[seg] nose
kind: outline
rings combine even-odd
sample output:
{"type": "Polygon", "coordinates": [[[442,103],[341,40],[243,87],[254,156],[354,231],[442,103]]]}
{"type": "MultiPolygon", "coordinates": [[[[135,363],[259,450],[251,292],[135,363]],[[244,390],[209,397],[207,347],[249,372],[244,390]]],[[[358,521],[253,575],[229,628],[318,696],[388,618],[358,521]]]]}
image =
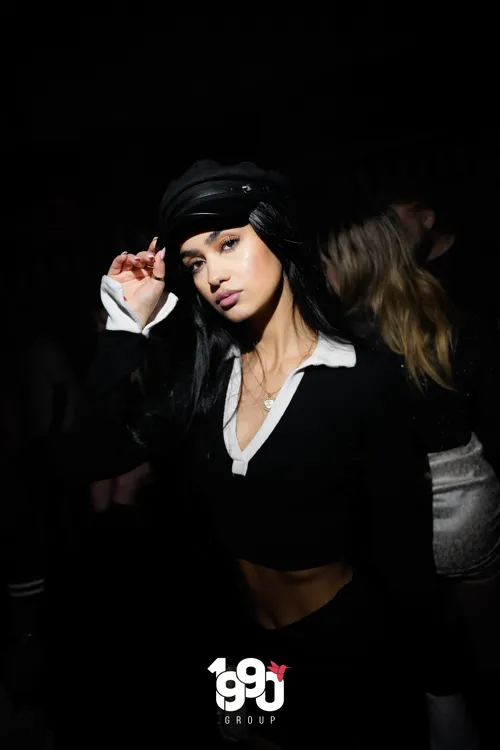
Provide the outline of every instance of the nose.
{"type": "Polygon", "coordinates": [[[212,263],[207,263],[208,267],[208,281],[211,287],[215,287],[219,286],[230,279],[230,275],[227,269],[222,268],[219,259],[215,261],[210,262],[212,263]]]}

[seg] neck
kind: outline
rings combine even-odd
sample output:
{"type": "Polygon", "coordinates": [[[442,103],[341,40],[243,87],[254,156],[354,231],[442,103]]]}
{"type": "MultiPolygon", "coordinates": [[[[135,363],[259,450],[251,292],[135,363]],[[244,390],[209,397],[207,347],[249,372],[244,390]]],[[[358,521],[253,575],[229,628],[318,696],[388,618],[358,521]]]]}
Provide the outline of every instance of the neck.
{"type": "Polygon", "coordinates": [[[315,337],[315,333],[309,329],[300,315],[294,308],[292,295],[287,281],[284,282],[279,299],[273,308],[272,313],[266,315],[254,328],[255,351],[267,371],[279,368],[287,360],[293,360],[303,356],[305,347],[310,346],[315,337]]]}

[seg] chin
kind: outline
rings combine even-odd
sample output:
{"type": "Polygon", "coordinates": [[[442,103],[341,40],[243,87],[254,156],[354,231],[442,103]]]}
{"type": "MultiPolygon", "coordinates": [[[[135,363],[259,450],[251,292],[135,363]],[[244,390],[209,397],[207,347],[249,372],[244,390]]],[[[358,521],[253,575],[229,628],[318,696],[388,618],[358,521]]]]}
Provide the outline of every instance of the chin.
{"type": "Polygon", "coordinates": [[[248,320],[252,315],[248,313],[248,310],[242,309],[238,309],[239,305],[235,305],[234,307],[229,310],[222,313],[224,317],[233,323],[242,323],[248,320]]]}

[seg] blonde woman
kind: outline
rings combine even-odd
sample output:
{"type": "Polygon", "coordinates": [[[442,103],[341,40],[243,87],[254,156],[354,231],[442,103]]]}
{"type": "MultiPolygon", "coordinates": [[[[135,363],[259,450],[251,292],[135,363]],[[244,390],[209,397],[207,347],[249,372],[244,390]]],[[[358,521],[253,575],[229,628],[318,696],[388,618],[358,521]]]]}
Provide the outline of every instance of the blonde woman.
{"type": "Polygon", "coordinates": [[[494,468],[498,467],[499,449],[500,403],[499,390],[500,360],[497,342],[479,320],[459,315],[452,307],[437,280],[419,265],[411,238],[395,210],[369,211],[340,227],[330,228],[321,243],[321,251],[329,285],[340,300],[345,316],[347,333],[355,344],[386,352],[394,361],[394,366],[406,370],[409,397],[416,432],[428,455],[433,484],[434,554],[438,572],[449,584],[453,610],[462,622],[467,639],[470,659],[463,663],[463,672],[491,673],[500,669],[500,623],[498,615],[498,593],[500,577],[500,485],[494,468]]]}

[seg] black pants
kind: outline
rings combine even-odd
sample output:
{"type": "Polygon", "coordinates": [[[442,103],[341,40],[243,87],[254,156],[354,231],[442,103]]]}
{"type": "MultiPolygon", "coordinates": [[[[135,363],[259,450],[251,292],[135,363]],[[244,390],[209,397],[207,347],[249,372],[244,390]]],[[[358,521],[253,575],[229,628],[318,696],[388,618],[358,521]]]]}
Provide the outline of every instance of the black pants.
{"type": "Polygon", "coordinates": [[[284,628],[268,630],[249,622],[239,623],[227,637],[225,652],[217,655],[227,657],[228,668],[247,657],[259,658],[266,667],[272,662],[290,667],[284,672],[284,703],[278,710],[268,712],[259,708],[254,699],[247,699],[240,712],[223,711],[219,718],[225,733],[238,736],[253,735],[263,736],[282,748],[316,748],[330,747],[345,750],[352,748],[372,748],[379,744],[385,748],[426,748],[428,744],[424,692],[411,665],[412,644],[405,642],[388,610],[361,577],[356,576],[329,603],[310,615],[284,628]]]}

